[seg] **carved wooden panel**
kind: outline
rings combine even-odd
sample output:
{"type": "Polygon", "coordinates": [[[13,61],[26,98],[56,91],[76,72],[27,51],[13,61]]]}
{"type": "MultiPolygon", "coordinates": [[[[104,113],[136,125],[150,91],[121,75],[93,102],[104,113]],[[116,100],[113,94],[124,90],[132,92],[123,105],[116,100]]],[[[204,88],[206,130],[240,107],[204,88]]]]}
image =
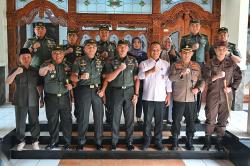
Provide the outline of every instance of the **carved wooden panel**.
{"type": "MultiPolygon", "coordinates": [[[[34,0],[28,4],[23,8],[16,10],[15,5],[15,0],[7,0],[7,7],[8,41],[9,69],[16,67],[17,57],[17,51],[20,47],[20,40],[18,37],[18,27],[23,25],[32,23],[33,19],[37,15],[42,18],[46,15],[53,24],[79,29],[79,43],[84,33],[92,37],[97,35],[99,31],[82,31],[82,27],[98,26],[100,24],[107,24],[112,25],[113,31],[112,29],[111,34],[115,34],[120,38],[124,38],[128,33],[133,36],[144,34],[148,40],[148,43],[155,41],[161,41],[164,35],[168,35],[177,31],[180,33],[179,37],[189,32],[188,26],[190,18],[197,18],[201,20],[202,27],[200,31],[208,36],[211,43],[214,40],[216,35],[216,30],[219,26],[220,20],[220,10],[221,0],[213,0],[213,13],[206,12],[197,4],[189,2],[180,3],[169,10],[161,14],[160,0],[152,0],[152,14],[110,14],[85,14],[76,12],[76,4],[77,0],[68,0],[68,13],[46,0],[34,0]],[[124,27],[143,27],[147,29],[144,31],[119,31],[115,29],[119,26],[124,27]],[[162,32],[167,26],[168,32],[162,32]]],[[[11,95],[12,90],[10,90],[11,95]]]]}

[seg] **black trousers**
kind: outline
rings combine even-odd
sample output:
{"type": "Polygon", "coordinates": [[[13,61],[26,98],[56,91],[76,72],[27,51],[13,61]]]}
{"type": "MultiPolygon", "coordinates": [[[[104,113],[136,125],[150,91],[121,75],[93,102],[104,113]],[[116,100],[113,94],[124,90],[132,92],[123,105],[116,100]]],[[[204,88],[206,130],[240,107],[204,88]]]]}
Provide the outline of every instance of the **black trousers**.
{"type": "Polygon", "coordinates": [[[144,99],[143,103],[143,107],[145,115],[144,116],[144,144],[149,144],[151,140],[151,123],[154,116],[155,123],[154,134],[155,139],[155,143],[161,143],[162,139],[162,128],[163,116],[163,112],[165,108],[165,101],[161,102],[151,101],[145,101],[144,99]]]}
{"type": "Polygon", "coordinates": [[[198,118],[201,107],[202,97],[202,93],[200,92],[197,93],[196,104],[194,118],[197,119],[198,118]]]}
{"type": "Polygon", "coordinates": [[[45,100],[46,116],[48,120],[49,131],[51,139],[51,144],[56,143],[58,143],[59,139],[59,129],[60,125],[61,127],[65,142],[69,144],[71,143],[72,124],[72,120],[70,102],[70,98],[69,93],[65,94],[61,96],[60,97],[54,94],[51,94],[45,93],[45,100]],[[59,123],[59,119],[60,117],[60,121],[59,123]]]}
{"type": "Polygon", "coordinates": [[[126,131],[126,139],[127,143],[133,141],[132,134],[133,136],[134,126],[134,110],[132,100],[132,98],[134,94],[134,88],[132,87],[130,87],[126,89],[114,88],[112,88],[112,99],[113,103],[112,118],[112,144],[116,144],[118,143],[119,135],[119,129],[122,111],[123,111],[125,121],[126,131]]]}
{"type": "Polygon", "coordinates": [[[136,116],[137,118],[141,118],[143,109],[142,95],[143,93],[143,82],[141,79],[140,84],[139,93],[138,100],[136,106],[136,116]]]}
{"type": "Polygon", "coordinates": [[[163,115],[163,120],[168,120],[169,108],[169,106],[168,106],[164,108],[163,115]]]}
{"type": "Polygon", "coordinates": [[[76,88],[73,88],[74,103],[74,115],[77,119],[78,115],[78,101],[79,97],[77,96],[78,94],[78,86],[74,87],[76,88]]]}
{"type": "MultiPolygon", "coordinates": [[[[199,117],[199,113],[201,108],[202,97],[202,93],[200,92],[198,92],[196,96],[197,96],[196,101],[196,105],[195,110],[194,119],[197,119],[199,117]]],[[[203,62],[198,62],[199,66],[200,64],[201,71],[204,71],[205,69],[205,63],[203,62]]]]}
{"type": "Polygon", "coordinates": [[[181,122],[183,116],[185,117],[186,123],[186,134],[188,137],[192,137],[194,136],[195,128],[194,118],[195,110],[196,103],[194,102],[180,102],[174,101],[173,104],[173,113],[172,111],[173,123],[171,129],[172,136],[173,135],[178,135],[180,134],[181,122]]]}
{"type": "Polygon", "coordinates": [[[106,119],[109,123],[111,121],[112,117],[111,118],[112,114],[112,104],[113,106],[111,96],[112,96],[111,93],[111,88],[108,84],[108,88],[107,86],[105,93],[106,101],[105,108],[106,106],[105,113],[106,119]]]}
{"type": "Polygon", "coordinates": [[[86,143],[86,134],[88,129],[89,121],[89,116],[91,105],[92,107],[94,119],[95,133],[95,138],[96,144],[97,144],[101,145],[102,141],[103,129],[103,105],[102,100],[97,94],[98,89],[96,88],[91,89],[89,86],[83,86],[83,85],[78,87],[78,98],[79,96],[78,105],[79,109],[77,121],[78,125],[78,144],[82,145],[86,143]]]}
{"type": "Polygon", "coordinates": [[[31,127],[31,130],[32,142],[38,141],[40,134],[40,129],[38,116],[39,114],[39,107],[23,107],[15,106],[16,125],[16,137],[19,142],[21,142],[25,141],[26,120],[28,113],[28,120],[31,127]]]}

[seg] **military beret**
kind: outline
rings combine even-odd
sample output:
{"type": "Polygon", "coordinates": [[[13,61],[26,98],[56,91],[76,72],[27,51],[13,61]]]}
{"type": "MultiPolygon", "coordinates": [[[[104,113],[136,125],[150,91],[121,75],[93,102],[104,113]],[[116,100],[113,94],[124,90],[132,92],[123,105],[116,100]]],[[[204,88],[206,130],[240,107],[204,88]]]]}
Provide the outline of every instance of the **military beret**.
{"type": "Polygon", "coordinates": [[[193,24],[198,23],[200,24],[200,20],[198,19],[191,19],[190,21],[190,25],[191,24],[195,23],[193,24]]]}
{"type": "Polygon", "coordinates": [[[21,56],[23,54],[31,54],[28,48],[21,48],[20,51],[19,56],[21,56]]]}
{"type": "Polygon", "coordinates": [[[224,27],[222,27],[218,29],[217,32],[218,34],[224,32],[228,33],[228,28],[224,27]]]}
{"type": "Polygon", "coordinates": [[[182,48],[181,51],[185,52],[189,52],[193,51],[192,48],[188,45],[185,46],[187,47],[182,48]]]}
{"type": "Polygon", "coordinates": [[[97,44],[95,40],[93,39],[88,39],[86,40],[85,40],[84,44],[85,46],[89,44],[91,45],[94,44],[96,45],[97,44]]]}
{"type": "Polygon", "coordinates": [[[123,45],[121,44],[129,45],[129,41],[127,40],[119,40],[118,43],[118,45],[123,45]]]}
{"type": "Polygon", "coordinates": [[[222,46],[223,46],[227,47],[228,45],[229,44],[225,41],[216,41],[214,45],[215,48],[222,46]]]}
{"type": "Polygon", "coordinates": [[[68,29],[67,32],[67,34],[77,34],[78,31],[75,29],[68,29]]]}
{"type": "Polygon", "coordinates": [[[100,25],[99,28],[99,30],[105,30],[109,31],[109,26],[107,25],[100,25]]]}
{"type": "Polygon", "coordinates": [[[45,27],[45,24],[42,22],[36,22],[35,24],[35,28],[36,26],[45,27]]]}
{"type": "Polygon", "coordinates": [[[57,45],[53,47],[52,50],[53,51],[63,51],[64,50],[62,45],[57,45]]]}

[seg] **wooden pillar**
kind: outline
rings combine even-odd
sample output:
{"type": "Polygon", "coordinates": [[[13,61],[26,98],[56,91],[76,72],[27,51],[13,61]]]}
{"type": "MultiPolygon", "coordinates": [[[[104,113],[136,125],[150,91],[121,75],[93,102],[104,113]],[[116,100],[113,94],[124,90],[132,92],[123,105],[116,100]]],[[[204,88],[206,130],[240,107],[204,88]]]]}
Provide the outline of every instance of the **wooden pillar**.
{"type": "Polygon", "coordinates": [[[151,40],[150,42],[155,41],[161,42],[162,30],[161,23],[162,25],[161,16],[162,18],[161,11],[161,7],[160,9],[161,3],[160,5],[161,1],[157,0],[153,0],[152,3],[152,18],[151,16],[152,21],[151,26],[151,31],[149,32],[153,33],[151,35],[150,41],[151,40]]]}
{"type": "Polygon", "coordinates": [[[185,10],[184,14],[183,18],[184,16],[183,21],[184,19],[184,33],[182,34],[189,34],[190,32],[189,28],[189,24],[191,17],[190,19],[190,14],[189,10],[185,10]]]}
{"type": "Polygon", "coordinates": [[[211,46],[212,43],[213,45],[213,43],[216,39],[217,34],[217,30],[220,26],[220,20],[221,4],[221,0],[213,0],[213,6],[212,13],[213,11],[213,16],[215,20],[213,21],[211,27],[212,25],[211,32],[211,40],[209,41],[211,46]]]}
{"type": "Polygon", "coordinates": [[[77,21],[76,13],[76,9],[77,11],[76,6],[76,0],[69,0],[68,3],[68,21],[67,19],[68,26],[67,24],[68,28],[76,28],[80,29],[80,27],[78,27],[77,23],[76,19],[77,21]]]}
{"type": "MultiPolygon", "coordinates": [[[[16,47],[17,49],[16,27],[16,19],[14,19],[15,17],[15,0],[8,0],[7,3],[7,26],[8,44],[8,70],[11,71],[15,66],[16,68],[17,62],[18,60],[16,54],[17,52],[16,47]]],[[[9,89],[9,98],[11,102],[12,100],[12,99],[14,87],[12,84],[9,89]]]]}

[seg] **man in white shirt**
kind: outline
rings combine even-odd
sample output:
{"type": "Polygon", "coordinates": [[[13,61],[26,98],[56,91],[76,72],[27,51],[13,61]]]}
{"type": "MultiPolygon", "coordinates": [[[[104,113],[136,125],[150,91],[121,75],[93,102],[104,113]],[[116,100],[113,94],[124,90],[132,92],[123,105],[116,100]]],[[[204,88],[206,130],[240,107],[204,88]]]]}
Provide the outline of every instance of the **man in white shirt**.
{"type": "Polygon", "coordinates": [[[144,80],[142,101],[143,99],[143,110],[145,111],[144,120],[144,141],[143,150],[145,150],[149,147],[151,140],[151,124],[153,116],[155,120],[155,128],[154,133],[155,141],[155,145],[158,150],[164,150],[164,146],[162,144],[162,132],[163,112],[165,108],[165,105],[169,105],[170,99],[170,94],[172,91],[171,87],[171,83],[168,77],[169,70],[170,64],[166,61],[160,59],[161,49],[161,45],[157,42],[153,42],[151,45],[151,55],[149,59],[142,62],[139,66],[139,73],[138,75],[139,79],[144,80]]]}

